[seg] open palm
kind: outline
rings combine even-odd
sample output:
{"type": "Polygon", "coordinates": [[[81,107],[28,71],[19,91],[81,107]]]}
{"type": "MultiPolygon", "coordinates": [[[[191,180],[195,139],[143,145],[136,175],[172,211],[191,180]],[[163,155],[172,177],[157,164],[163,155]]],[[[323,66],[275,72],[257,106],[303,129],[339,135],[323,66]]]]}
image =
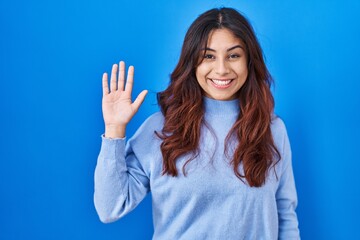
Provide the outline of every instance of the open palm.
{"type": "Polygon", "coordinates": [[[125,63],[121,60],[119,70],[118,72],[118,64],[113,64],[110,82],[110,91],[108,85],[108,76],[105,72],[102,79],[103,93],[102,106],[103,116],[106,128],[125,128],[134,115],[137,111],[144,100],[147,93],[147,90],[142,91],[135,100],[133,103],[131,99],[131,95],[133,86],[134,71],[134,67],[132,66],[129,67],[127,75],[126,84],[125,81],[125,63]]]}

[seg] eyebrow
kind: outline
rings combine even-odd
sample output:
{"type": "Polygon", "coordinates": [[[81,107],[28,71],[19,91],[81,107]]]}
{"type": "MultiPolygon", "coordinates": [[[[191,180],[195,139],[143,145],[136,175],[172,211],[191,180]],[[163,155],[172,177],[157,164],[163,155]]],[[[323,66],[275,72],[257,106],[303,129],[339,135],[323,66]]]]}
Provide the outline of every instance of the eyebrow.
{"type": "MultiPolygon", "coordinates": [[[[232,47],[228,49],[227,48],[227,52],[228,52],[234,49],[239,48],[243,49],[244,48],[240,45],[236,45],[232,47]]],[[[201,50],[211,51],[215,52],[217,51],[213,49],[206,47],[208,48],[204,48],[201,50]]]]}

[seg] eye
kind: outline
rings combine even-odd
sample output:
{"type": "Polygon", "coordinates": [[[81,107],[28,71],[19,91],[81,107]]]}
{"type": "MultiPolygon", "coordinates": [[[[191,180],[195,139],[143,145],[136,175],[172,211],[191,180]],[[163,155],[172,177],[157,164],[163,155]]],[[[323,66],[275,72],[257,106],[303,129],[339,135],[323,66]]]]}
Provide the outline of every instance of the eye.
{"type": "Polygon", "coordinates": [[[230,54],[229,57],[231,59],[235,59],[240,57],[240,55],[238,54],[230,54]]]}
{"type": "Polygon", "coordinates": [[[204,59],[213,59],[216,57],[214,55],[210,54],[205,54],[204,57],[204,59]]]}

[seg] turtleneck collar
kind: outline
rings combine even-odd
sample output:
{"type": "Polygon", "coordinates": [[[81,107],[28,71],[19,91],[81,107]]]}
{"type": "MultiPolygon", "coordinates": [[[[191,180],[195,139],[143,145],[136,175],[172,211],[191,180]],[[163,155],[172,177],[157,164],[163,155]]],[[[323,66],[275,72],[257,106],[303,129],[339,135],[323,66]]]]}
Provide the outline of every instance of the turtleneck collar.
{"type": "Polygon", "coordinates": [[[239,105],[239,101],[238,99],[232,100],[224,100],[226,101],[221,100],[217,100],[204,96],[203,98],[205,110],[205,114],[218,115],[238,115],[240,109],[239,105]]]}

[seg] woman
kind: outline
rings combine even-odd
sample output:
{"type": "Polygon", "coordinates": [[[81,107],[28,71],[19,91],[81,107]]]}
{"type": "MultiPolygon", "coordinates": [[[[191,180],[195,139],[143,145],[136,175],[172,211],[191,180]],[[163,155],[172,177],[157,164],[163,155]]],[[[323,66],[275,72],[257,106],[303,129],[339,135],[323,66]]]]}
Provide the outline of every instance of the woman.
{"type": "Polygon", "coordinates": [[[121,62],[117,80],[118,66],[114,65],[112,71],[109,92],[107,74],[103,75],[103,113],[105,124],[105,133],[102,137],[102,145],[95,173],[95,206],[102,222],[112,222],[122,217],[138,205],[148,192],[152,193],[154,229],[153,239],[299,239],[298,221],[295,211],[297,199],[291,162],[291,151],[285,127],[282,121],[273,114],[274,102],[270,91],[271,77],[264,63],[261,49],[251,26],[245,18],[235,10],[230,8],[221,8],[207,11],[198,17],[190,27],[185,37],[179,62],[172,74],[170,84],[166,90],[158,94],[158,100],[161,110],[148,118],[129,141],[125,145],[125,132],[126,126],[141,104],[147,92],[141,92],[134,102],[131,101],[134,67],[129,67],[125,85],[125,63],[121,62]]]}

